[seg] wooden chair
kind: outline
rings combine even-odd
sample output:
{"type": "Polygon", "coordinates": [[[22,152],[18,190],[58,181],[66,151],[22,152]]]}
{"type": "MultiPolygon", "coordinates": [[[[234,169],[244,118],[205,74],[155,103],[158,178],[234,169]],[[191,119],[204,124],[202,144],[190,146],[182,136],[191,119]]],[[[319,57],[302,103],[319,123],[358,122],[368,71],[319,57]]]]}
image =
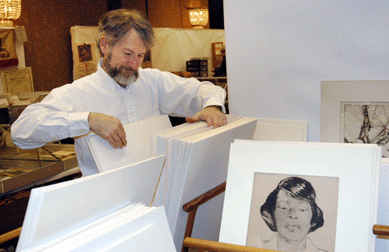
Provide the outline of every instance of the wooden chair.
{"type": "MultiPolygon", "coordinates": [[[[226,181],[218,186],[201,195],[198,197],[183,205],[183,210],[188,213],[188,218],[184,236],[184,241],[186,237],[191,237],[191,236],[193,229],[196,214],[198,207],[221,193],[225,191],[226,181]]],[[[182,248],[182,252],[186,252],[189,250],[183,246],[182,248]]]]}
{"type": "MultiPolygon", "coordinates": [[[[224,192],[226,187],[226,181],[218,186],[210,190],[196,198],[183,205],[183,210],[188,213],[188,218],[182,248],[182,252],[187,252],[189,248],[196,248],[200,251],[232,252],[236,251],[240,251],[267,252],[272,250],[261,249],[250,247],[234,245],[230,244],[211,241],[200,239],[191,238],[193,228],[196,214],[197,210],[201,205],[215,197],[224,192]]],[[[380,239],[389,239],[389,226],[383,225],[374,225],[373,229],[373,233],[380,239]]]]}

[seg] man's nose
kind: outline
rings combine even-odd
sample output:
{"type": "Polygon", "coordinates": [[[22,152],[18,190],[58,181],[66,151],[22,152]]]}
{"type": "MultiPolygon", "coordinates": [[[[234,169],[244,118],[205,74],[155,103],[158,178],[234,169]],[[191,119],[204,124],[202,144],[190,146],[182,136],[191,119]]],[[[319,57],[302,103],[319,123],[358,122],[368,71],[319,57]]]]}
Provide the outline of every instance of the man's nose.
{"type": "Polygon", "coordinates": [[[138,69],[141,63],[141,60],[140,60],[136,58],[134,58],[130,59],[127,63],[128,67],[132,68],[134,70],[138,69]]]}

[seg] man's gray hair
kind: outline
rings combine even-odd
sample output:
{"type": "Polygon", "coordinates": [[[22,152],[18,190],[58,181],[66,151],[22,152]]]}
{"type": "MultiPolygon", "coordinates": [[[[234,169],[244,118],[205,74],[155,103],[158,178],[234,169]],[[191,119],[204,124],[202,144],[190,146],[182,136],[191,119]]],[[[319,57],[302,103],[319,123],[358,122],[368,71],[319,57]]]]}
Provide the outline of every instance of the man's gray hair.
{"type": "Polygon", "coordinates": [[[98,24],[99,26],[99,32],[96,38],[98,47],[101,53],[100,43],[100,39],[104,36],[109,44],[113,45],[117,42],[129,31],[134,28],[141,38],[148,51],[153,46],[155,38],[153,29],[150,23],[146,17],[140,12],[136,10],[122,9],[117,9],[106,13],[101,17],[98,24]]]}

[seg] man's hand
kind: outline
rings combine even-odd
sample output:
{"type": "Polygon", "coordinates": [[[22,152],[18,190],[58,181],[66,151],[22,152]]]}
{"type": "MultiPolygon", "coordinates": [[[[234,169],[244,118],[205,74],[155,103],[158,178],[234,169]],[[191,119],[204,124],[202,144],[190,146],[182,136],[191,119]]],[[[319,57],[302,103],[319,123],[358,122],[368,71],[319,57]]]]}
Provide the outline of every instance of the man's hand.
{"type": "Polygon", "coordinates": [[[210,106],[205,108],[197,113],[192,117],[187,117],[186,120],[187,122],[192,123],[202,120],[207,122],[208,127],[212,126],[215,128],[223,126],[227,124],[227,118],[225,114],[221,111],[220,107],[216,106],[210,106]]]}
{"type": "Polygon", "coordinates": [[[122,148],[127,145],[126,135],[123,126],[120,121],[120,120],[114,117],[104,114],[91,112],[88,118],[89,128],[95,133],[101,137],[109,142],[113,148],[122,148]]]}

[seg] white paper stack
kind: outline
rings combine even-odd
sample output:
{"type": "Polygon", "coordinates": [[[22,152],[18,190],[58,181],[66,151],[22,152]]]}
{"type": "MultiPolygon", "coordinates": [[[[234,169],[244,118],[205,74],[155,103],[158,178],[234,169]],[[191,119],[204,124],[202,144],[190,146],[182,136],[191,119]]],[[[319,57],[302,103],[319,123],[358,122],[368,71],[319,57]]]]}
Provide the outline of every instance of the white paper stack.
{"type": "Polygon", "coordinates": [[[250,246],[262,246],[275,238],[278,232],[272,232],[261,217],[260,210],[270,192],[275,189],[278,183],[285,178],[292,177],[302,177],[311,182],[316,192],[316,202],[323,212],[324,216],[324,225],[308,235],[314,245],[327,251],[375,251],[375,236],[372,231],[377,221],[379,179],[382,149],[376,145],[329,143],[301,143],[242,141],[237,140],[231,147],[227,182],[220,235],[219,241],[250,246]]]}
{"type": "MultiPolygon", "coordinates": [[[[163,204],[165,207],[169,224],[173,235],[177,250],[181,250],[188,215],[182,210],[182,206],[186,203],[226,181],[230,144],[236,139],[252,139],[254,134],[257,121],[253,118],[237,117],[231,115],[227,117],[228,123],[224,126],[219,128],[207,127],[206,122],[199,122],[192,124],[188,123],[171,128],[151,136],[152,148],[153,155],[166,154],[166,161],[163,178],[161,182],[157,196],[157,204],[163,204]]],[[[196,215],[196,223],[193,230],[193,237],[211,240],[217,240],[219,234],[223,200],[222,195],[213,200],[206,203],[199,208],[196,215]]]]}
{"type": "Polygon", "coordinates": [[[154,134],[162,130],[171,128],[172,126],[168,116],[166,115],[157,116],[149,118],[129,124],[123,126],[126,133],[127,145],[121,149],[116,149],[111,146],[108,141],[93,133],[89,134],[87,137],[87,142],[99,172],[103,172],[144,160],[151,157],[150,135],[154,134]]]}
{"type": "MultiPolygon", "coordinates": [[[[128,145],[122,149],[114,149],[105,140],[94,134],[88,135],[88,143],[99,171],[105,171],[147,158],[151,156],[166,154],[166,161],[153,206],[165,206],[169,225],[174,238],[177,250],[181,250],[188,215],[181,209],[184,204],[220,184],[226,180],[230,144],[236,139],[253,139],[257,121],[253,118],[238,117],[227,115],[227,125],[219,128],[207,127],[207,122],[187,123],[172,128],[167,116],[154,117],[124,126],[126,133],[128,145]]],[[[222,195],[211,201],[206,203],[198,210],[196,217],[196,224],[193,230],[192,237],[214,240],[218,239],[223,200],[222,195]]]]}
{"type": "Polygon", "coordinates": [[[145,161],[106,172],[79,179],[34,189],[32,190],[18,245],[16,251],[176,251],[174,246],[163,205],[159,207],[149,207],[161,172],[165,156],[163,155],[145,161]]]}

